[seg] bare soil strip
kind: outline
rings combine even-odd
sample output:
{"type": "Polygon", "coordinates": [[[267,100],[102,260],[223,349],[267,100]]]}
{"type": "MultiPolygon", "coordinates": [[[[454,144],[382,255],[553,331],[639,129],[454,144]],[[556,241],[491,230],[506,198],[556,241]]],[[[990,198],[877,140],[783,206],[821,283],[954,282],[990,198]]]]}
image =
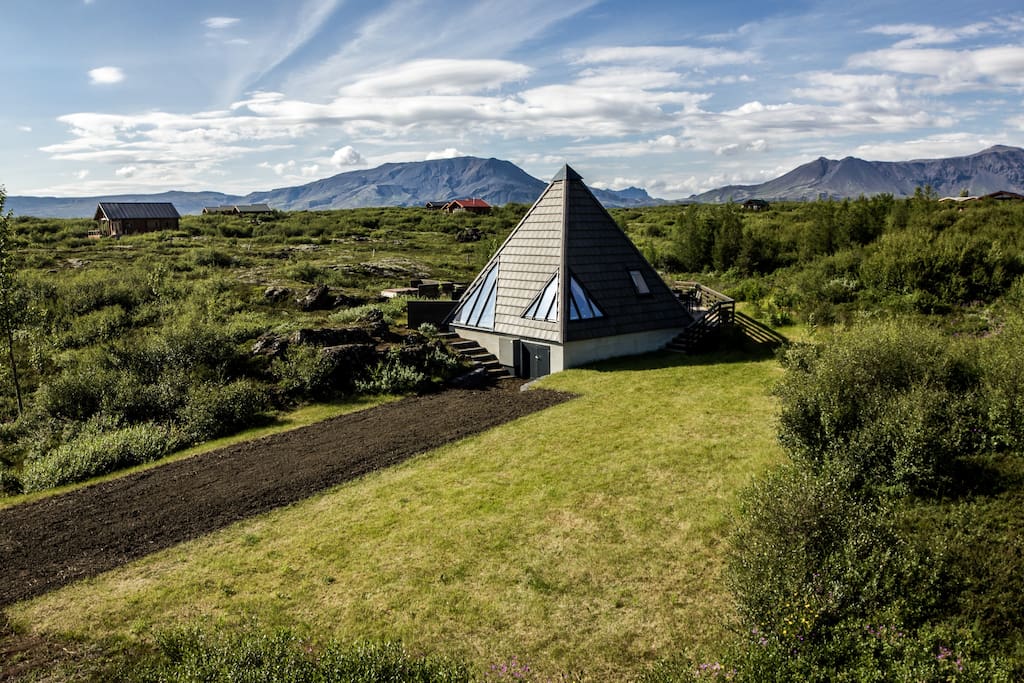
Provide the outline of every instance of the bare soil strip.
{"type": "Polygon", "coordinates": [[[44,593],[85,577],[92,577],[143,556],[218,530],[232,523],[306,498],[320,491],[435,448],[569,399],[569,395],[541,390],[523,392],[505,387],[475,390],[455,389],[432,395],[408,398],[306,427],[225,448],[57,496],[0,510],[0,608],[44,593]]]}

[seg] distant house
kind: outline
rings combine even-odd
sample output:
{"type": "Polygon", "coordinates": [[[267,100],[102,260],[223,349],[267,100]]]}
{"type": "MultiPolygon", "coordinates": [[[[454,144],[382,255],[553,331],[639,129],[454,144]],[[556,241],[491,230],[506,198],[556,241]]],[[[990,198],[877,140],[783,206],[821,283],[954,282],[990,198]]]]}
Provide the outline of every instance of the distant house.
{"type": "Polygon", "coordinates": [[[249,215],[247,216],[272,213],[273,209],[269,205],[264,203],[259,204],[243,205],[235,205],[235,212],[239,215],[249,215]]]}
{"type": "Polygon", "coordinates": [[[442,201],[427,201],[424,206],[426,209],[433,210],[440,210],[444,209],[448,202],[442,201]]]}
{"type": "Polygon", "coordinates": [[[749,199],[742,203],[742,207],[744,210],[757,212],[769,210],[770,206],[769,202],[765,200],[753,198],[754,199],[749,199]]]}
{"type": "Polygon", "coordinates": [[[1024,195],[1007,191],[998,191],[983,196],[982,199],[991,199],[999,201],[1024,201],[1024,195]]]}
{"type": "Polygon", "coordinates": [[[447,213],[467,212],[474,213],[490,213],[491,207],[488,203],[481,199],[456,199],[446,204],[442,209],[447,213]]]}
{"type": "Polygon", "coordinates": [[[270,213],[274,211],[268,204],[262,203],[261,204],[243,205],[224,205],[204,207],[202,213],[205,214],[218,214],[241,215],[249,216],[270,213]]]}
{"type": "Polygon", "coordinates": [[[160,230],[175,230],[179,228],[180,215],[172,203],[167,202],[151,203],[99,202],[93,219],[99,223],[99,235],[117,237],[152,232],[160,230]]]}

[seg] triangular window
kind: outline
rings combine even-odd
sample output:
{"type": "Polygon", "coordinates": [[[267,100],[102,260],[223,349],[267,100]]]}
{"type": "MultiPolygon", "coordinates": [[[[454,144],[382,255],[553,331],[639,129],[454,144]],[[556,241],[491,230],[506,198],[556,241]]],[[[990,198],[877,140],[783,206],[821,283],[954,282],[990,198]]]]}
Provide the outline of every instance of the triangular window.
{"type": "Polygon", "coordinates": [[[554,322],[558,321],[558,301],[559,279],[556,273],[548,282],[548,283],[540,293],[527,308],[522,317],[535,320],[554,322]]]}
{"type": "MultiPolygon", "coordinates": [[[[553,322],[557,322],[559,313],[558,299],[559,285],[559,276],[555,274],[531,303],[523,314],[523,318],[553,322]]],[[[603,317],[603,314],[579,283],[574,276],[570,276],[570,295],[569,302],[570,320],[579,320],[603,317]]]]}
{"type": "Polygon", "coordinates": [[[489,329],[493,329],[494,321],[496,294],[496,287],[498,268],[497,262],[489,269],[479,286],[473,290],[460,306],[454,319],[456,323],[464,325],[489,329]]]}

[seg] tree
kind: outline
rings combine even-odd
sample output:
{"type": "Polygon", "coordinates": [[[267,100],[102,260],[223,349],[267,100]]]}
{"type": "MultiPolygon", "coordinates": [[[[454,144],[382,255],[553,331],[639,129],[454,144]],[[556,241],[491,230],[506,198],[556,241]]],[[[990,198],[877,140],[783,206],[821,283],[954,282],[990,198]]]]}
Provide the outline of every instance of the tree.
{"type": "Polygon", "coordinates": [[[6,193],[4,186],[0,186],[0,325],[3,329],[8,345],[8,356],[17,402],[19,416],[23,411],[23,404],[14,351],[14,340],[15,314],[12,292],[14,284],[13,271],[14,270],[11,251],[11,240],[12,230],[11,223],[12,211],[5,211],[6,193]]]}

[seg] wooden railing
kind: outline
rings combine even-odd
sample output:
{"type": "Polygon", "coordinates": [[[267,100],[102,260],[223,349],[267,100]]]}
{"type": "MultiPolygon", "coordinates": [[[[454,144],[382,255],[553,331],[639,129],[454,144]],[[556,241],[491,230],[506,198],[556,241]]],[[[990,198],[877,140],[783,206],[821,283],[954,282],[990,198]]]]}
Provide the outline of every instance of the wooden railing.
{"type": "Polygon", "coordinates": [[[723,294],[696,282],[686,281],[676,282],[675,290],[691,315],[695,317],[705,317],[714,310],[718,313],[714,316],[721,319],[721,324],[729,325],[733,322],[735,307],[735,300],[723,294]]]}
{"type": "Polygon", "coordinates": [[[674,292],[695,320],[668,345],[668,349],[684,352],[691,352],[695,350],[716,331],[726,327],[733,327],[750,340],[759,345],[775,346],[788,342],[786,338],[768,327],[743,314],[736,311],[735,300],[721,293],[695,282],[681,281],[675,283],[674,292]]]}

